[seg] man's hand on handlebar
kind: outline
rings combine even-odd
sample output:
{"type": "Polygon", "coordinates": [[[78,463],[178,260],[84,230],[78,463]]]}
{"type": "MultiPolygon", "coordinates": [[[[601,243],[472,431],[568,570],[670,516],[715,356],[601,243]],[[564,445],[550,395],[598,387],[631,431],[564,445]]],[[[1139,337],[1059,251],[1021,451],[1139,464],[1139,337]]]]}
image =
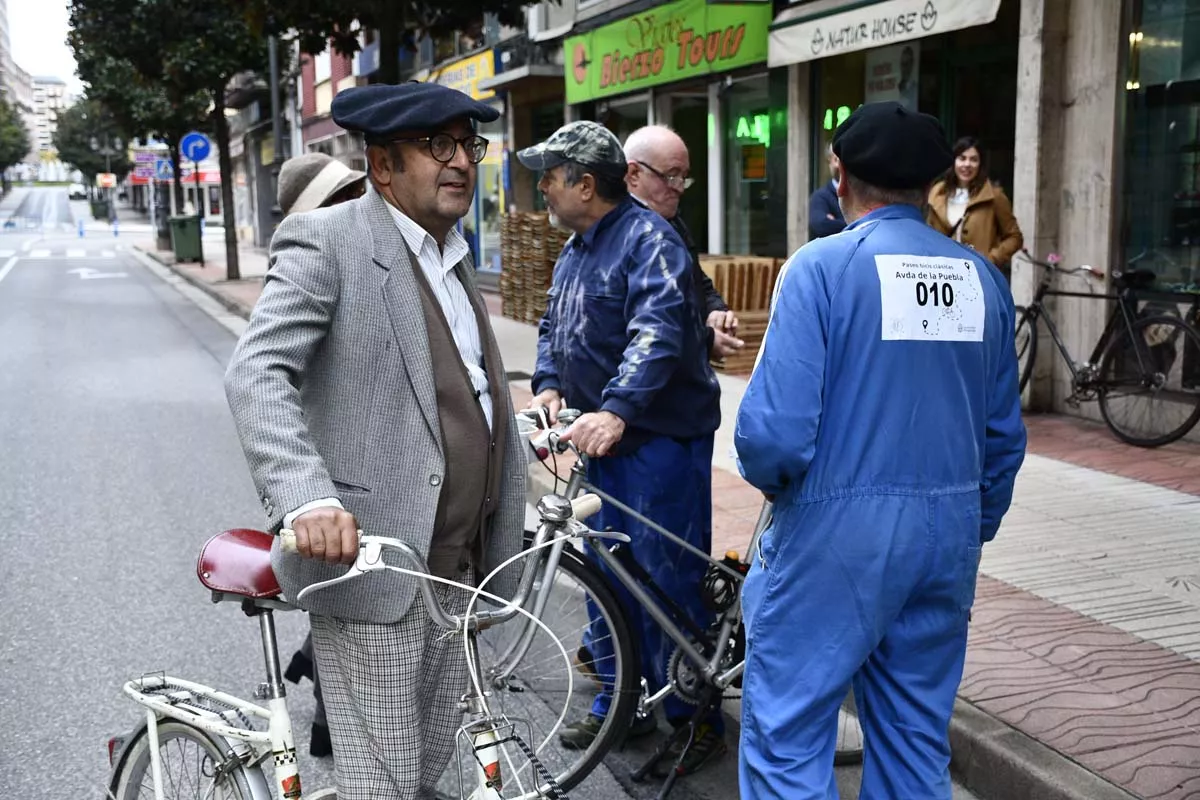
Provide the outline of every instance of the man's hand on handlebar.
{"type": "Polygon", "coordinates": [[[549,420],[552,425],[557,423],[557,416],[563,404],[561,395],[557,389],[545,389],[531,400],[528,408],[533,409],[541,407],[545,407],[549,416],[549,420]]]}
{"type": "Polygon", "coordinates": [[[619,416],[607,411],[587,413],[579,417],[570,428],[561,435],[560,442],[574,442],[576,448],[589,457],[601,457],[607,454],[621,438],[625,429],[625,422],[619,416]]]}
{"type": "Polygon", "coordinates": [[[294,520],[292,527],[295,532],[297,552],[303,557],[327,562],[333,564],[353,564],[358,554],[359,547],[357,522],[351,513],[337,507],[320,507],[304,513],[294,520]]]}

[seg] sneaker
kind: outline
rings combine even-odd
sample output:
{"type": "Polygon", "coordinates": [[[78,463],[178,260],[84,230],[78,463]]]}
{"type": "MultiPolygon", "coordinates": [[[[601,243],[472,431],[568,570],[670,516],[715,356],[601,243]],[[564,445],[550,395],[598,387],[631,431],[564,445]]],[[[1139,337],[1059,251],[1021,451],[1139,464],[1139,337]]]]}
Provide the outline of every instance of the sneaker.
{"type": "MultiPolygon", "coordinates": [[[[697,728],[696,737],[679,767],[680,777],[693,774],[701,770],[726,754],[729,750],[723,738],[709,723],[701,723],[697,728]]],[[[686,737],[677,740],[655,765],[651,773],[657,778],[666,778],[677,761],[686,741],[686,737]]]]}
{"type": "MultiPolygon", "coordinates": [[[[564,748],[576,750],[585,750],[591,745],[600,731],[604,721],[601,717],[590,714],[582,720],[565,727],[560,733],[560,742],[564,748]]],[[[627,740],[645,737],[658,731],[657,722],[653,716],[635,717],[626,734],[627,740]]]]}

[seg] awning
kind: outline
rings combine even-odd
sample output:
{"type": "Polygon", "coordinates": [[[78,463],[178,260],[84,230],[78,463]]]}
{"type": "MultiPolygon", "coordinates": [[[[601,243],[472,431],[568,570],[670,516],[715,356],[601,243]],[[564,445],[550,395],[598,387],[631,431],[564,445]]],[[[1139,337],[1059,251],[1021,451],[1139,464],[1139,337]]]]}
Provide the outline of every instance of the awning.
{"type": "Polygon", "coordinates": [[[562,80],[564,76],[563,65],[543,64],[523,66],[501,72],[493,76],[479,81],[478,86],[480,90],[484,89],[498,91],[504,90],[517,82],[532,78],[546,78],[562,80]]]}
{"type": "Polygon", "coordinates": [[[997,17],[1001,0],[884,0],[867,5],[852,0],[828,1],[794,7],[780,13],[770,26],[768,58],[768,67],[779,67],[902,42],[990,23],[997,17]]]}

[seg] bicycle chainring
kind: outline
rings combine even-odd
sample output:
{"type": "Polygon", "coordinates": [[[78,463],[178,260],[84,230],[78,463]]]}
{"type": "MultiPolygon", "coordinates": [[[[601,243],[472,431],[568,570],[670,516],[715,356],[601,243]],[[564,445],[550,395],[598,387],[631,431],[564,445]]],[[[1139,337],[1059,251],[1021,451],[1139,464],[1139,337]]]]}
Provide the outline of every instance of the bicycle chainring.
{"type": "Polygon", "coordinates": [[[679,698],[690,705],[699,705],[705,698],[706,683],[695,664],[688,658],[679,647],[675,647],[668,660],[667,673],[675,693],[679,698]]]}

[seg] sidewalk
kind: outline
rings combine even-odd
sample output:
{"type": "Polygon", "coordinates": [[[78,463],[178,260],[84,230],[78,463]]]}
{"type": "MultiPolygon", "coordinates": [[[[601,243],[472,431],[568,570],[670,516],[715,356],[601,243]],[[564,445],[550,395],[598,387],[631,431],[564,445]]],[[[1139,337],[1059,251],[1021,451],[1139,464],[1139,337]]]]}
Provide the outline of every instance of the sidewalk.
{"type": "MultiPolygon", "coordinates": [[[[1200,796],[1200,446],[1186,441],[1155,450],[1134,449],[1117,442],[1103,425],[1065,416],[1029,415],[1029,454],[1018,479],[1013,506],[995,542],[985,547],[958,714],[952,727],[955,774],[970,790],[990,800],[1017,798],[1098,800],[1135,797],[1181,800],[1200,796]]],[[[745,550],[761,505],[761,496],[738,476],[729,455],[732,423],[746,381],[721,375],[723,423],[717,437],[713,469],[714,553],[745,550]]],[[[243,281],[227,282],[216,254],[206,266],[171,265],[169,254],[155,253],[153,240],[138,246],[245,317],[254,304],[266,266],[266,255],[244,248],[241,259],[243,281]]],[[[514,403],[527,404],[536,340],[535,328],[500,317],[498,297],[490,296],[489,307],[511,380],[514,403]]],[[[533,468],[531,496],[547,490],[551,482],[545,470],[533,468]]],[[[559,473],[565,475],[569,465],[560,458],[559,473]]]]}

